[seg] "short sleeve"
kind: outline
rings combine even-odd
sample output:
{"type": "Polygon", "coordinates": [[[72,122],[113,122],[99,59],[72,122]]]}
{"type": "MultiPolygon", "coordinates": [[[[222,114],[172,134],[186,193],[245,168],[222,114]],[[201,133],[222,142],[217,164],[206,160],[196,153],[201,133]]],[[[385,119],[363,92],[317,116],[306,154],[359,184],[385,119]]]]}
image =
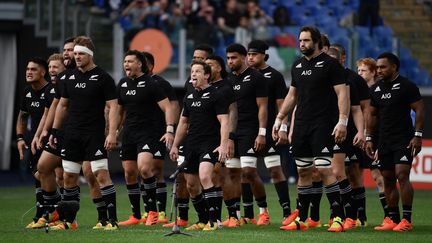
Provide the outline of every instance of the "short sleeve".
{"type": "Polygon", "coordinates": [[[284,78],[280,73],[277,73],[275,81],[274,94],[275,92],[275,99],[283,99],[286,97],[287,93],[287,89],[284,78]]]}
{"type": "Polygon", "coordinates": [[[410,82],[408,82],[407,89],[407,94],[406,92],[407,97],[406,98],[410,104],[414,103],[422,99],[421,95],[418,88],[414,83],[410,82]]]}
{"type": "Polygon", "coordinates": [[[103,90],[104,96],[106,101],[112,100],[117,98],[116,93],[116,88],[115,83],[113,79],[110,75],[106,74],[104,75],[103,90]]]}
{"type": "Polygon", "coordinates": [[[258,75],[256,75],[255,86],[255,93],[256,97],[268,97],[268,86],[267,82],[265,78],[262,74],[258,73],[258,75]]]}
{"type": "Polygon", "coordinates": [[[332,83],[333,87],[334,86],[346,83],[344,72],[345,74],[345,72],[344,68],[334,59],[332,58],[330,62],[329,73],[329,78],[332,83]]]}

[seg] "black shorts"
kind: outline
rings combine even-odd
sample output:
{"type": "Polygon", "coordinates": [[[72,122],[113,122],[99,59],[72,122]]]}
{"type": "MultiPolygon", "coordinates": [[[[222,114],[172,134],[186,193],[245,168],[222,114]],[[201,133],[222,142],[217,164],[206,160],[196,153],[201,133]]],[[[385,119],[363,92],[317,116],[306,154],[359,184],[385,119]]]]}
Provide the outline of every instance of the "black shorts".
{"type": "Polygon", "coordinates": [[[103,133],[88,134],[70,133],[66,132],[64,137],[63,146],[61,152],[62,159],[74,162],[93,161],[107,158],[107,153],[104,147],[105,137],[103,133]]]}
{"type": "Polygon", "coordinates": [[[42,153],[42,150],[38,150],[37,149],[36,154],[33,154],[30,148],[30,147],[24,151],[24,157],[23,162],[28,165],[33,174],[34,173],[37,171],[37,165],[42,153]]]}
{"type": "Polygon", "coordinates": [[[166,148],[167,150],[165,143],[158,141],[154,147],[153,156],[154,159],[159,160],[164,160],[165,158],[166,152],[166,148]]]}
{"type": "Polygon", "coordinates": [[[199,166],[201,162],[209,162],[213,164],[215,164],[218,160],[218,154],[212,152],[220,145],[210,144],[195,145],[191,144],[185,144],[184,147],[185,162],[187,163],[186,167],[184,168],[184,172],[190,174],[194,174],[198,173],[199,169],[199,166]]]}
{"type": "Polygon", "coordinates": [[[344,140],[342,143],[338,143],[334,144],[333,149],[332,147],[333,153],[333,154],[342,153],[348,154],[351,148],[349,147],[352,146],[348,140],[344,140]]]}
{"type": "Polygon", "coordinates": [[[147,152],[153,154],[155,151],[157,142],[152,134],[129,130],[130,129],[124,129],[122,139],[122,144],[120,152],[120,156],[121,160],[137,160],[139,153],[143,152],[147,152]]]}
{"type": "Polygon", "coordinates": [[[292,147],[293,157],[301,158],[310,157],[332,157],[333,152],[334,140],[331,134],[333,129],[330,122],[326,123],[314,124],[301,124],[295,123],[294,125],[292,139],[292,147]]]}
{"type": "Polygon", "coordinates": [[[360,164],[360,167],[366,169],[368,169],[367,168],[372,170],[373,169],[379,169],[381,166],[380,161],[375,161],[368,156],[364,153],[363,154],[363,160],[360,164]]]}
{"type": "Polygon", "coordinates": [[[256,140],[256,135],[237,135],[235,142],[235,157],[247,156],[256,157],[261,156],[254,150],[255,138],[256,140]]]}
{"type": "Polygon", "coordinates": [[[45,144],[43,148],[43,150],[52,154],[59,157],[61,156],[61,150],[63,145],[64,135],[62,130],[59,130],[57,134],[57,145],[55,149],[50,146],[48,142],[49,142],[48,139],[50,135],[50,133],[46,139],[46,141],[43,141],[43,144],[45,144]]]}
{"type": "Polygon", "coordinates": [[[411,154],[411,149],[407,148],[401,148],[401,149],[388,152],[382,153],[378,150],[378,154],[380,167],[381,170],[394,170],[396,164],[403,164],[412,165],[413,160],[413,156],[411,154]]]}
{"type": "Polygon", "coordinates": [[[276,146],[276,142],[270,137],[267,136],[266,139],[266,145],[264,151],[261,153],[263,157],[271,156],[276,155],[280,155],[280,153],[279,146],[276,146]]]}

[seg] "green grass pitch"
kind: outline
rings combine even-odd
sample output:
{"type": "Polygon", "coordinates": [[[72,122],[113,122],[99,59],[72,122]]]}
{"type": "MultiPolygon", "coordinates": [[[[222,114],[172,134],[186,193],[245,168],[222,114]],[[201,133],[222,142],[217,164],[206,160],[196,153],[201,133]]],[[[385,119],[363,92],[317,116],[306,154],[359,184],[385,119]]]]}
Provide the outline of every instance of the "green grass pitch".
{"type": "MultiPolygon", "coordinates": [[[[277,196],[274,187],[269,184],[266,185],[271,221],[271,225],[262,227],[250,225],[235,229],[224,229],[213,232],[190,232],[192,237],[177,235],[165,238],[164,235],[172,230],[163,228],[159,225],[148,227],[142,225],[123,227],[117,231],[109,232],[92,230],[91,227],[96,223],[97,213],[89,195],[87,185],[82,185],[81,190],[81,208],[78,214],[79,229],[75,231],[50,232],[46,234],[44,230],[25,230],[25,225],[29,223],[34,214],[34,209],[24,216],[22,215],[34,205],[34,189],[30,187],[22,187],[0,188],[0,242],[137,242],[216,242],[220,243],[239,242],[264,242],[268,243],[281,242],[381,242],[389,243],[400,242],[432,242],[432,191],[416,191],[413,209],[413,215],[414,231],[405,233],[391,232],[375,232],[372,227],[381,223],[383,214],[376,190],[367,190],[367,201],[368,227],[351,230],[343,233],[328,233],[325,228],[312,229],[304,232],[289,232],[279,230],[281,219],[281,210],[277,200],[277,196]]],[[[126,219],[131,213],[126,190],[124,185],[116,185],[117,192],[118,214],[120,220],[126,219]]],[[[327,198],[323,195],[321,206],[321,218],[327,220],[329,212],[327,198]]],[[[295,205],[295,187],[290,185],[291,205],[295,205]]],[[[190,215],[191,221],[196,220],[196,214],[191,204],[190,215]]],[[[167,211],[170,210],[171,195],[169,189],[167,211]]],[[[224,207],[223,218],[227,215],[224,207]]],[[[255,215],[259,211],[255,207],[255,215]]]]}

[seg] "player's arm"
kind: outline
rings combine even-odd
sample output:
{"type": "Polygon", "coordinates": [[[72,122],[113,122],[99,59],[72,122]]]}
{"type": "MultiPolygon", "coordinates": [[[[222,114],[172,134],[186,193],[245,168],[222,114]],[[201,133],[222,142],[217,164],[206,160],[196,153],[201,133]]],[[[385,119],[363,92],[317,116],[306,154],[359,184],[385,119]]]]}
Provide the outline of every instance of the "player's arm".
{"type": "Polygon", "coordinates": [[[55,98],[54,98],[50,106],[45,122],[41,136],[41,138],[46,133],[45,137],[46,136],[47,136],[49,130],[53,127],[54,119],[57,107],[59,103],[59,99],[55,98]]]}
{"type": "Polygon", "coordinates": [[[179,103],[177,100],[174,100],[170,101],[171,108],[174,118],[174,123],[172,124],[178,124],[181,110],[179,103]]]}
{"type": "MultiPolygon", "coordinates": [[[[278,140],[275,145],[286,144],[288,143],[288,126],[289,128],[288,121],[288,116],[286,116],[286,117],[282,119],[280,128],[278,131],[278,140]]],[[[284,99],[276,99],[276,101],[277,111],[281,110],[281,109],[283,105],[284,99]]]]}
{"type": "Polygon", "coordinates": [[[361,106],[357,105],[355,106],[351,106],[351,110],[354,123],[357,130],[357,134],[355,136],[353,141],[353,145],[361,148],[363,147],[365,138],[364,135],[364,120],[365,122],[361,108],[361,106]]]}
{"type": "Polygon", "coordinates": [[[373,141],[373,136],[374,136],[377,123],[377,120],[378,110],[375,106],[371,105],[369,108],[368,116],[367,114],[366,127],[366,140],[365,151],[368,156],[373,159],[375,158],[375,153],[373,141]]]}
{"type": "Polygon", "coordinates": [[[64,120],[66,116],[68,107],[69,106],[69,102],[68,98],[61,97],[55,111],[53,125],[51,131],[51,135],[49,139],[49,143],[51,147],[55,148],[57,143],[57,132],[61,127],[64,120]]]}
{"type": "Polygon", "coordinates": [[[234,156],[235,150],[234,141],[236,137],[236,132],[238,116],[237,102],[234,102],[229,105],[228,112],[229,119],[228,123],[229,139],[227,142],[227,148],[228,158],[233,158],[234,156]]]}
{"type": "Polygon", "coordinates": [[[174,139],[174,133],[175,115],[172,109],[172,107],[168,98],[166,98],[158,102],[160,109],[164,112],[165,116],[166,128],[166,133],[162,136],[163,137],[159,140],[165,142],[167,148],[170,149],[174,139]]]}
{"type": "Polygon", "coordinates": [[[214,152],[218,152],[219,156],[219,161],[223,163],[227,158],[227,153],[228,153],[227,149],[227,145],[229,134],[229,115],[227,114],[221,114],[216,116],[220,123],[220,146],[213,151],[214,152]]]}
{"type": "Polygon", "coordinates": [[[24,135],[27,124],[27,119],[29,115],[27,112],[20,110],[18,114],[16,126],[17,144],[18,149],[20,157],[20,161],[24,159],[24,153],[27,146],[24,139],[24,135]]]}
{"type": "Polygon", "coordinates": [[[423,127],[425,115],[424,112],[424,104],[423,100],[420,100],[410,104],[411,109],[415,111],[415,132],[414,136],[411,140],[408,147],[411,148],[412,155],[415,156],[421,151],[422,143],[423,127]]]}
{"type": "MultiPolygon", "coordinates": [[[[188,127],[188,117],[187,117],[183,115],[180,118],[175,135],[173,144],[170,151],[170,157],[172,161],[177,161],[178,155],[178,148],[181,143],[185,137],[187,133],[188,127]]],[[[184,113],[184,109],[183,112],[181,113],[184,113]]]]}
{"type": "Polygon", "coordinates": [[[370,99],[366,99],[364,100],[360,100],[360,103],[361,109],[363,113],[363,116],[366,124],[367,116],[369,115],[369,111],[368,111],[371,105],[370,106],[371,101],[370,99]]]}
{"type": "Polygon", "coordinates": [[[333,86],[338,100],[339,120],[334,129],[332,135],[334,135],[336,143],[340,143],[344,141],[346,137],[347,131],[348,118],[350,105],[349,97],[349,93],[347,85],[344,83],[333,86]]]}
{"type": "Polygon", "coordinates": [[[117,139],[116,132],[117,134],[118,125],[120,122],[118,114],[118,103],[117,99],[110,99],[112,100],[107,100],[105,106],[107,110],[108,108],[108,125],[109,127],[107,136],[105,140],[105,146],[104,144],[105,149],[109,151],[115,147],[117,143],[117,139]]]}
{"type": "Polygon", "coordinates": [[[268,113],[267,109],[268,103],[268,97],[258,97],[257,96],[256,101],[258,108],[258,114],[259,128],[258,135],[255,140],[255,144],[254,147],[255,151],[259,151],[263,149],[266,143],[265,137],[266,135],[267,117],[268,113]]]}
{"type": "Polygon", "coordinates": [[[278,137],[278,132],[281,127],[282,121],[287,118],[288,113],[292,111],[294,108],[296,104],[297,100],[297,92],[295,87],[291,86],[290,87],[288,93],[283,102],[275,119],[274,125],[272,131],[272,135],[274,140],[278,140],[279,136],[278,137]]]}
{"type": "Polygon", "coordinates": [[[41,149],[42,147],[42,143],[38,142],[42,140],[40,140],[40,136],[42,133],[43,129],[49,110],[48,108],[44,108],[44,112],[39,123],[37,130],[34,136],[33,140],[31,144],[31,149],[33,154],[35,154],[37,149],[41,149]]]}

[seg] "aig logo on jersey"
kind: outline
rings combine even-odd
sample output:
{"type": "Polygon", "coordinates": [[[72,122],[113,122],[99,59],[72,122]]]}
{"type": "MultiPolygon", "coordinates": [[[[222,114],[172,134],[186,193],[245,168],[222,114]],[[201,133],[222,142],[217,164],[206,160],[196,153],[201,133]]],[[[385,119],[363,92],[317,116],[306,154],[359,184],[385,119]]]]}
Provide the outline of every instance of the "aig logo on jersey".
{"type": "Polygon", "coordinates": [[[312,74],[312,70],[304,70],[301,75],[304,76],[310,76],[312,74]]]}
{"type": "Polygon", "coordinates": [[[40,103],[36,101],[32,101],[34,102],[31,102],[30,106],[33,107],[39,107],[40,105],[40,103]]]}
{"type": "Polygon", "coordinates": [[[391,97],[391,93],[384,93],[386,94],[382,94],[381,99],[390,99],[391,97]]]}
{"type": "Polygon", "coordinates": [[[194,101],[193,103],[192,101],[191,107],[201,107],[201,101],[194,101]]]}
{"type": "Polygon", "coordinates": [[[235,90],[240,90],[241,89],[241,85],[234,85],[233,88],[235,90]]]}
{"type": "Polygon", "coordinates": [[[136,90],[129,90],[126,92],[126,96],[127,95],[133,96],[136,95],[136,90]]]}
{"type": "Polygon", "coordinates": [[[75,88],[84,89],[86,88],[86,83],[77,83],[75,86],[75,88]]]}

